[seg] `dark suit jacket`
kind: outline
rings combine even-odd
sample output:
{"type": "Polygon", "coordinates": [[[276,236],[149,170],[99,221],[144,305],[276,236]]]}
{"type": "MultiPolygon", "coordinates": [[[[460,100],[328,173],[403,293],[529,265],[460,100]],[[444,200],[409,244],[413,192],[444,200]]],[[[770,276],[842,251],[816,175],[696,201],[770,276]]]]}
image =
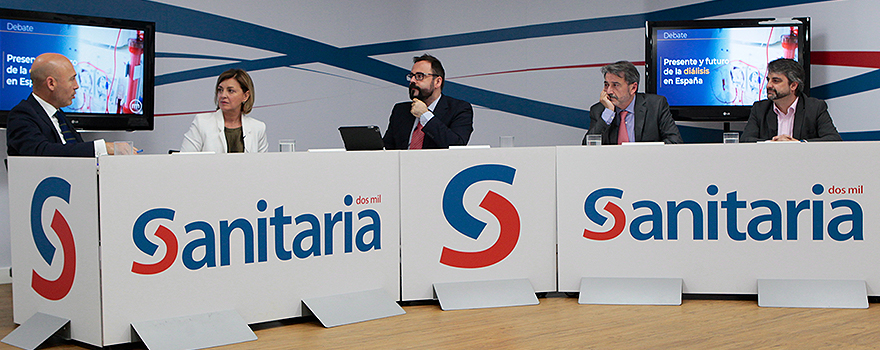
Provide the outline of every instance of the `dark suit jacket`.
{"type": "MultiPolygon", "coordinates": [[[[678,129],[672,117],[666,98],[662,96],[651,94],[637,93],[635,97],[634,112],[634,141],[639,142],[648,142],[683,143],[678,129]]],[[[602,134],[602,144],[611,145],[616,145],[618,137],[619,118],[615,118],[610,126],[602,118],[602,112],[606,109],[601,103],[597,103],[590,107],[590,127],[587,134],[602,134]]],[[[586,135],[581,143],[586,144],[586,135]]]]}
{"type": "MultiPolygon", "coordinates": [[[[827,109],[827,105],[824,101],[814,98],[800,95],[796,106],[793,127],[791,136],[799,140],[816,141],[838,141],[842,139],[832,121],[827,109]]],[[[769,140],[778,135],[778,119],[773,107],[773,102],[769,100],[762,100],[754,103],[751,109],[749,119],[740,138],[741,142],[752,142],[769,140]]]]}
{"type": "MultiPolygon", "coordinates": [[[[422,129],[425,134],[423,149],[430,149],[447,148],[451,145],[466,145],[473,130],[473,109],[470,103],[442,95],[433,111],[434,116],[422,129]]],[[[393,107],[386,132],[383,138],[385,149],[407,149],[415,118],[410,112],[412,102],[400,102],[393,107]]]]}
{"type": "Polygon", "coordinates": [[[63,144],[51,120],[34,96],[30,95],[27,100],[23,100],[9,112],[7,124],[7,155],[12,156],[66,156],[95,157],[94,142],[83,142],[82,138],[76,131],[72,130],[78,142],[73,144],[63,144]]]}

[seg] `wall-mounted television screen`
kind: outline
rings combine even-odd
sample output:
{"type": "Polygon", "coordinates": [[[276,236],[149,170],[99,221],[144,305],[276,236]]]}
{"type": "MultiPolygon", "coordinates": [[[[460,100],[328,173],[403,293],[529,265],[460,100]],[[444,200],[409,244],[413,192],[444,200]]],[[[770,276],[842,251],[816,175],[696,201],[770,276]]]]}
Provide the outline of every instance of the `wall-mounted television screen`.
{"type": "Polygon", "coordinates": [[[0,52],[2,56],[0,88],[0,127],[6,127],[8,112],[32,92],[32,84],[29,73],[31,65],[36,57],[43,53],[52,52],[65,55],[73,64],[76,71],[79,88],[71,105],[62,109],[76,129],[95,130],[153,130],[154,99],[155,23],[39,12],[0,9],[0,52]]]}
{"type": "Polygon", "coordinates": [[[645,92],[666,96],[674,119],[686,121],[744,121],[748,119],[749,110],[753,103],[766,98],[766,67],[769,62],[778,58],[791,58],[804,65],[806,76],[804,92],[809,93],[810,63],[810,19],[806,17],[785,20],[759,19],[674,21],[646,22],[645,92]]]}

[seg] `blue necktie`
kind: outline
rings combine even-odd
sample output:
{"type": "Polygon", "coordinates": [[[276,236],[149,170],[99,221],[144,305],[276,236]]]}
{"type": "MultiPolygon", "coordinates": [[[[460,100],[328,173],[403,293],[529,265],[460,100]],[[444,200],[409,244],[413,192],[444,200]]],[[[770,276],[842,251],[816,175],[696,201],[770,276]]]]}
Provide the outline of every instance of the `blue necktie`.
{"type": "Polygon", "coordinates": [[[55,114],[55,116],[58,120],[59,126],[61,130],[62,135],[67,144],[73,144],[77,142],[73,129],[69,125],[63,113],[59,109],[55,114]]]}

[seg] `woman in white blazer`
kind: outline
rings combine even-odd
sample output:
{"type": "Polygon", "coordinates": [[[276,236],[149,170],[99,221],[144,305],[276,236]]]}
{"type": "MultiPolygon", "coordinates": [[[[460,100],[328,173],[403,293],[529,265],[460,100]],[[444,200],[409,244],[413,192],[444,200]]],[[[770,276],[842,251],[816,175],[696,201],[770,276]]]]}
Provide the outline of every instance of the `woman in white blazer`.
{"type": "Polygon", "coordinates": [[[189,130],[185,133],[181,148],[181,152],[249,153],[258,152],[266,152],[268,148],[265,123],[246,115],[252,110],[254,103],[254,85],[248,73],[241,69],[230,69],[220,75],[215,86],[215,104],[219,110],[211,113],[205,113],[196,115],[189,130]]]}

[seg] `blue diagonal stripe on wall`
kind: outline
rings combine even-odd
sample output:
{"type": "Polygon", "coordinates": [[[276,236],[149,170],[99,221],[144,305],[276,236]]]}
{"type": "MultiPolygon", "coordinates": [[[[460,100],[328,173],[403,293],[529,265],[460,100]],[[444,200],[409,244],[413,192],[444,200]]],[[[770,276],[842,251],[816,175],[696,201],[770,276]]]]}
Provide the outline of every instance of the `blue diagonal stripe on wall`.
{"type": "Polygon", "coordinates": [[[832,1],[834,0],[795,0],[773,1],[737,0],[715,0],[639,14],[606,17],[539,24],[435,37],[371,44],[349,47],[346,51],[365,56],[406,52],[480,44],[565,35],[638,28],[645,28],[645,21],[689,20],[770,8],[811,3],[832,1]]]}
{"type": "Polygon", "coordinates": [[[840,97],[875,89],[880,88],[880,70],[875,70],[870,72],[865,73],[838,81],[815,87],[811,87],[810,92],[810,96],[822,99],[828,99],[840,97]]]}

